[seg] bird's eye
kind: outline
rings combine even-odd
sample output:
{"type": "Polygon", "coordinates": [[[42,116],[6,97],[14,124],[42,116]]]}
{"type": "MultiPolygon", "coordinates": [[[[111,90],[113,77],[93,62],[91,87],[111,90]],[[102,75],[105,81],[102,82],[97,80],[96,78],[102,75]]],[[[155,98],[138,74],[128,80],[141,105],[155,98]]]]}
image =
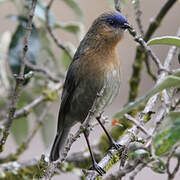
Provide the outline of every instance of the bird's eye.
{"type": "Polygon", "coordinates": [[[110,20],[107,22],[111,25],[114,25],[116,23],[112,20],[110,20]]]}
{"type": "Polygon", "coordinates": [[[111,19],[110,20],[109,18],[108,23],[110,26],[115,28],[119,26],[119,23],[118,22],[111,19]]]}

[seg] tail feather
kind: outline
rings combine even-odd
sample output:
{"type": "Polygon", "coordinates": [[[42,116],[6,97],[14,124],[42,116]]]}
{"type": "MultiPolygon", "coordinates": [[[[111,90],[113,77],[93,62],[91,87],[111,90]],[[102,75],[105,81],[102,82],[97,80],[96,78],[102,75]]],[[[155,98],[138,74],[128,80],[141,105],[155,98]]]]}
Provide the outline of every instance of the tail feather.
{"type": "Polygon", "coordinates": [[[70,129],[68,128],[63,129],[60,133],[59,132],[56,136],[51,150],[50,157],[50,161],[56,161],[58,158],[59,160],[60,154],[64,149],[67,139],[68,135],[70,129]]]}

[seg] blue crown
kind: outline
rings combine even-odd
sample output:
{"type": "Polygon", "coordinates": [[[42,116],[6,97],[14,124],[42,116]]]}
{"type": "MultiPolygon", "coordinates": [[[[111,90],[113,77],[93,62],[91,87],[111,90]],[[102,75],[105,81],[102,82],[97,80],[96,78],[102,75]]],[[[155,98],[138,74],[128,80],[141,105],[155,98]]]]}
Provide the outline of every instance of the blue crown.
{"type": "Polygon", "coordinates": [[[113,14],[109,14],[106,18],[107,21],[113,21],[118,23],[121,24],[127,23],[127,20],[125,16],[124,16],[120,13],[111,13],[113,14]]]}

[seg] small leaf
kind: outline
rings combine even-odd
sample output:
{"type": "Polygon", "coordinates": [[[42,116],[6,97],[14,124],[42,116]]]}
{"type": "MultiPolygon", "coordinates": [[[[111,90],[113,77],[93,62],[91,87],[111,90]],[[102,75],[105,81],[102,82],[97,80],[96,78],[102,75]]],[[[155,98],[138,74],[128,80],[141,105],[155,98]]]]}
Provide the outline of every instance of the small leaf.
{"type": "Polygon", "coordinates": [[[38,58],[39,61],[37,61],[41,63],[39,64],[43,64],[45,63],[44,58],[45,57],[46,57],[52,60],[55,65],[55,69],[58,65],[57,64],[57,60],[55,55],[54,54],[52,47],[51,41],[49,39],[47,35],[47,31],[44,30],[44,28],[40,28],[38,29],[39,31],[39,35],[41,47],[40,45],[40,52],[38,58]]]}
{"type": "MultiPolygon", "coordinates": [[[[18,74],[20,73],[21,65],[21,60],[23,49],[23,45],[25,34],[25,28],[27,23],[27,19],[25,17],[19,16],[8,16],[12,19],[15,19],[19,21],[19,25],[18,25],[16,30],[12,37],[11,42],[9,48],[8,57],[8,61],[13,74],[18,74]]],[[[36,64],[36,62],[40,47],[40,41],[38,32],[37,28],[33,25],[32,30],[32,32],[29,40],[28,49],[26,56],[26,59],[32,63],[32,64],[36,64]]],[[[29,72],[31,69],[27,67],[25,69],[25,74],[29,72]]]]}
{"type": "MultiPolygon", "coordinates": [[[[72,61],[72,60],[69,56],[65,51],[62,51],[62,55],[61,58],[62,64],[65,68],[67,70],[69,66],[72,61]]],[[[74,55],[75,51],[75,47],[71,44],[70,43],[66,45],[67,48],[72,56],[74,55]]]]}
{"type": "Polygon", "coordinates": [[[160,37],[154,38],[148,41],[147,44],[147,45],[151,46],[149,45],[160,45],[158,44],[165,45],[173,45],[179,47],[180,47],[180,38],[176,36],[164,36],[160,37]]]}
{"type": "Polygon", "coordinates": [[[78,17],[79,18],[83,19],[82,18],[83,16],[83,12],[79,4],[76,0],[63,0],[74,12],[78,17]]]}
{"type": "Polygon", "coordinates": [[[44,94],[46,98],[46,100],[50,101],[54,101],[58,99],[59,95],[58,97],[58,90],[52,91],[51,92],[49,88],[48,87],[45,91],[44,89],[44,94]]]}
{"type": "MultiPolygon", "coordinates": [[[[15,140],[18,145],[22,143],[27,137],[29,129],[29,127],[28,118],[26,117],[22,117],[24,118],[21,118],[14,120],[11,127],[11,131],[15,140]]],[[[24,90],[21,92],[21,96],[19,98],[18,105],[18,109],[20,109],[24,106],[31,102],[33,97],[29,96],[29,92],[24,90]]]]}
{"type": "Polygon", "coordinates": [[[39,104],[33,108],[33,111],[37,119],[38,118],[39,118],[43,112],[45,105],[45,103],[44,102],[39,104]]]}
{"type": "Polygon", "coordinates": [[[152,89],[145,95],[139,98],[135,101],[128,104],[118,113],[113,117],[115,118],[119,118],[125,114],[126,113],[127,113],[135,107],[137,106],[144,101],[145,101],[152,96],[157,93],[163,90],[163,89],[167,89],[173,87],[180,87],[180,77],[174,76],[168,76],[164,78],[161,82],[152,89]]]}
{"type": "Polygon", "coordinates": [[[171,150],[174,145],[178,142],[179,142],[180,138],[180,112],[171,112],[165,119],[162,123],[158,133],[155,137],[153,141],[153,143],[155,150],[155,154],[159,156],[160,156],[166,153],[171,150]]]}
{"type": "Polygon", "coordinates": [[[135,151],[134,151],[131,156],[132,160],[134,160],[138,158],[147,157],[149,156],[149,152],[143,149],[139,149],[135,151]]]}
{"type": "Polygon", "coordinates": [[[49,114],[47,114],[44,119],[43,122],[43,124],[41,128],[41,133],[44,144],[47,149],[51,144],[53,140],[54,136],[54,131],[56,124],[55,117],[54,119],[53,115],[49,114]]]}
{"type": "Polygon", "coordinates": [[[151,168],[154,172],[158,173],[163,174],[166,172],[166,166],[164,162],[160,159],[157,159],[156,161],[152,163],[152,167],[151,168]]]}
{"type": "Polygon", "coordinates": [[[67,23],[56,23],[54,24],[54,28],[60,28],[68,32],[72,33],[76,35],[79,41],[81,41],[84,36],[84,27],[82,23],[76,22],[71,22],[67,23]]]}
{"type": "Polygon", "coordinates": [[[2,96],[0,96],[0,109],[2,110],[6,105],[6,99],[2,96]]]}
{"type": "Polygon", "coordinates": [[[19,145],[25,140],[28,134],[28,129],[29,131],[28,124],[28,119],[27,117],[23,117],[13,121],[11,128],[11,133],[12,133],[16,143],[19,145]]]}

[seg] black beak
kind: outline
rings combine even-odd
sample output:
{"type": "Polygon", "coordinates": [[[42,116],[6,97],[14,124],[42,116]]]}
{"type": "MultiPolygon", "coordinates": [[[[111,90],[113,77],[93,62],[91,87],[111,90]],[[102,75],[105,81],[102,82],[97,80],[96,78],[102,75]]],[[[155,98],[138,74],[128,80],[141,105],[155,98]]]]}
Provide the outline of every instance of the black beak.
{"type": "Polygon", "coordinates": [[[123,29],[131,29],[132,28],[130,24],[129,23],[125,23],[120,27],[123,29]]]}

